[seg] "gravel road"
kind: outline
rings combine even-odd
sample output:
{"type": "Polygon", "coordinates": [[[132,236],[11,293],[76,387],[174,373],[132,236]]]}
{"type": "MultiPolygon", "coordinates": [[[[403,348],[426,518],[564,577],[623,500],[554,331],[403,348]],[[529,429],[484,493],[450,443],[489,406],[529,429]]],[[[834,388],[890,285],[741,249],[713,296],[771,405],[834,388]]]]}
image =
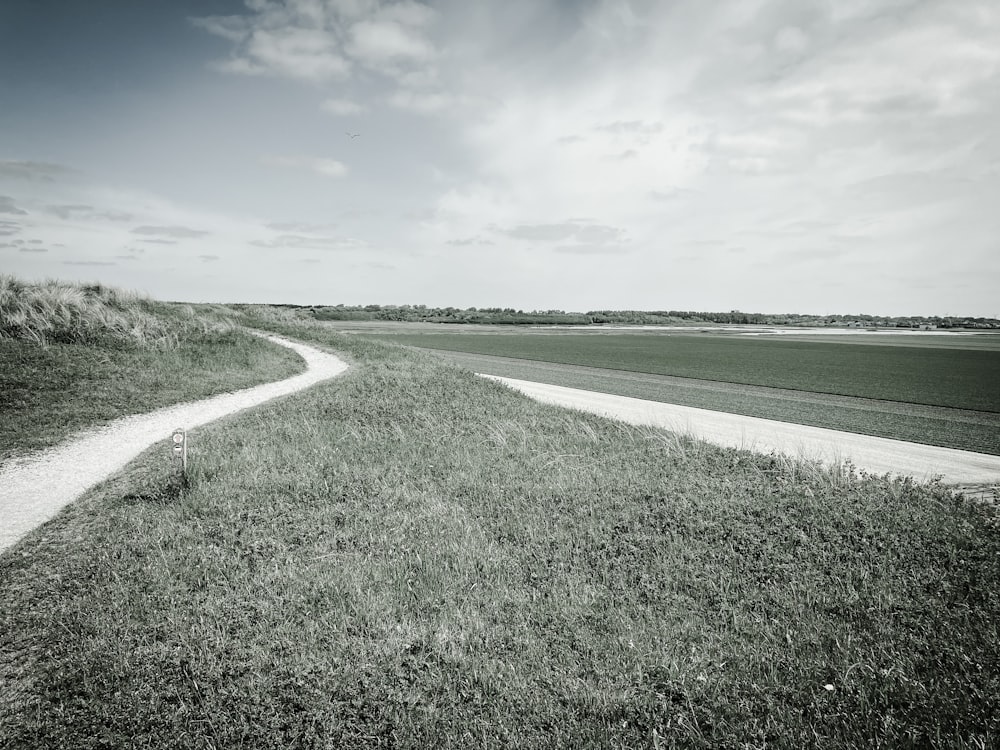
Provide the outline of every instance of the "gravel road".
{"type": "Polygon", "coordinates": [[[503,383],[539,401],[589,412],[637,425],[651,425],[687,434],[722,446],[748,449],[765,453],[773,451],[797,457],[832,462],[849,459],[859,468],[878,474],[890,473],[925,481],[940,475],[944,483],[958,485],[1000,485],[1000,456],[939,447],[702,409],[496,376],[480,374],[486,378],[503,383]]]}
{"type": "Polygon", "coordinates": [[[304,373],[282,380],[193,402],[179,404],[144,414],[125,417],[99,427],[78,433],[61,445],[26,456],[14,458],[0,466],[0,552],[11,546],[32,530],[48,520],[92,486],[119,470],[154,443],[168,439],[175,428],[190,429],[339,375],[347,369],[347,364],[337,357],[306,345],[269,335],[269,340],[294,350],[306,361],[307,369],[304,373]]]}

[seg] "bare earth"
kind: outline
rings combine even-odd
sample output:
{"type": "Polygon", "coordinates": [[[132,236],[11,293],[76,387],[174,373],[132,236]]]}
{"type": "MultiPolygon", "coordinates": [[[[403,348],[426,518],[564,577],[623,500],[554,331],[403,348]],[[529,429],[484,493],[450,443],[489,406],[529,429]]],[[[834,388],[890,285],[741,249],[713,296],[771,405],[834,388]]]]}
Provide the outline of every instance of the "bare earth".
{"type": "Polygon", "coordinates": [[[650,425],[689,435],[718,445],[766,453],[775,452],[828,463],[849,460],[858,468],[872,473],[911,476],[921,482],[940,476],[945,484],[980,486],[1000,484],[1000,456],[939,447],[689,407],[496,376],[479,374],[483,377],[503,383],[541,402],[582,410],[637,425],[650,425]]]}
{"type": "Polygon", "coordinates": [[[198,401],[166,407],[150,413],[121,418],[99,428],[83,431],[57,447],[8,461],[0,466],[0,552],[11,546],[32,530],[48,520],[92,486],[119,470],[154,443],[168,439],[175,428],[190,429],[339,375],[347,369],[347,364],[337,357],[306,345],[267,335],[271,341],[295,350],[306,361],[307,369],[304,373],[282,380],[198,401]]]}

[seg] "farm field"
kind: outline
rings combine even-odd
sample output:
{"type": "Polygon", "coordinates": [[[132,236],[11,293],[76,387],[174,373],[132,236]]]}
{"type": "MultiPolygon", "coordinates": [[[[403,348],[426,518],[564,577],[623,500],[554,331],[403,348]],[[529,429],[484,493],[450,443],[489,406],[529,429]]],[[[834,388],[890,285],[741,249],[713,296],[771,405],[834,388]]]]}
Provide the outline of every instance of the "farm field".
{"type": "Polygon", "coordinates": [[[642,373],[439,350],[435,354],[447,361],[475,372],[738,414],[984,453],[1000,455],[1000,414],[827,394],[642,373]]]}
{"type": "Polygon", "coordinates": [[[460,366],[484,373],[670,403],[993,454],[1000,453],[1000,373],[1000,336],[895,337],[901,339],[921,338],[925,346],[853,341],[866,335],[829,336],[831,340],[800,341],[798,336],[767,338],[697,333],[554,333],[550,332],[408,333],[383,328],[378,339],[429,349],[460,366]]]}
{"type": "Polygon", "coordinates": [[[514,334],[486,335],[460,334],[390,334],[383,339],[413,346],[655,374],[989,412],[1000,412],[1000,346],[996,350],[862,345],[858,344],[697,334],[659,335],[652,334],[600,335],[569,333],[561,335],[514,334]]]}

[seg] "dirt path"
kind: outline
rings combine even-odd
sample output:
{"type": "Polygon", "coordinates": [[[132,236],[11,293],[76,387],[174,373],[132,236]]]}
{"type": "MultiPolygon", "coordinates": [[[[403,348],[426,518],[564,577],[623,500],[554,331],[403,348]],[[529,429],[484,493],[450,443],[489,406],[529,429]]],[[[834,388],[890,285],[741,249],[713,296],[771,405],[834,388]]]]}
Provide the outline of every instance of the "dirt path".
{"type": "Polygon", "coordinates": [[[995,485],[1000,483],[1000,456],[977,453],[764,419],[527,381],[481,374],[481,376],[503,383],[539,401],[598,414],[633,424],[656,426],[687,434],[722,446],[749,449],[766,453],[773,451],[793,456],[830,462],[849,459],[860,469],[879,474],[889,473],[908,476],[923,482],[939,475],[947,485],[995,485]]]}
{"type": "Polygon", "coordinates": [[[0,466],[0,552],[11,546],[32,530],[46,521],[92,486],[119,470],[154,443],[168,439],[175,427],[190,429],[339,375],[347,369],[347,364],[335,356],[303,344],[268,335],[269,340],[292,349],[305,359],[308,368],[304,373],[282,380],[198,401],[179,404],[144,414],[125,417],[100,427],[79,433],[61,445],[27,456],[13,459],[0,466]]]}

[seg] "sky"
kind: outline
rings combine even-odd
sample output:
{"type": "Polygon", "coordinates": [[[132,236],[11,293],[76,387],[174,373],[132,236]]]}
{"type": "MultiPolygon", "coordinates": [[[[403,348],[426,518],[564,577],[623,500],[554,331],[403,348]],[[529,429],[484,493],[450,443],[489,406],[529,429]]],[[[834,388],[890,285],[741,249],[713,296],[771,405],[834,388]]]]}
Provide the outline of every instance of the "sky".
{"type": "Polygon", "coordinates": [[[0,272],[32,280],[101,281],[169,300],[309,304],[400,304],[577,311],[627,309],[1000,317],[1000,4],[992,0],[132,0],[0,0],[0,272]]]}

